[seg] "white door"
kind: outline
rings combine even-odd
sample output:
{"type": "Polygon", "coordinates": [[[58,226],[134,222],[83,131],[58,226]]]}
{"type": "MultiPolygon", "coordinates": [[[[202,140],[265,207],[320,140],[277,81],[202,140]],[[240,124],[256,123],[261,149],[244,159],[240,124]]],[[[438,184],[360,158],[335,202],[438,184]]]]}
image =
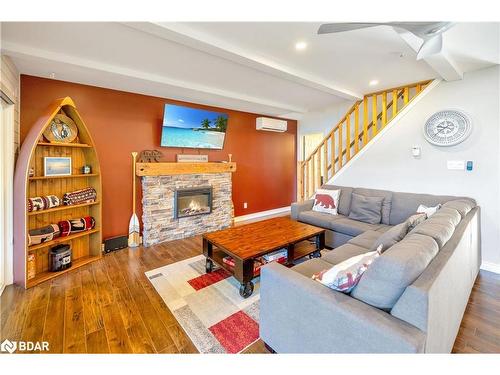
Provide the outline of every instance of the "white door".
{"type": "Polygon", "coordinates": [[[6,284],[12,283],[13,247],[13,201],[13,175],[14,153],[14,105],[6,102],[2,96],[1,102],[0,123],[0,185],[2,187],[0,193],[0,295],[6,284]]]}

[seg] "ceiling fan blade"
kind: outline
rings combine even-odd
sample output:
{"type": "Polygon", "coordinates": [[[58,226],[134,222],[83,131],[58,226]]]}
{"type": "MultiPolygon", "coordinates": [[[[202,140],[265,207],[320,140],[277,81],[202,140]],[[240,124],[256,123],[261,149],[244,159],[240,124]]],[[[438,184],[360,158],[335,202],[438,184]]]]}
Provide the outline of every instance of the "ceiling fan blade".
{"type": "Polygon", "coordinates": [[[323,34],[336,33],[354,30],[366,28],[380,25],[382,24],[376,23],[330,23],[326,24],[322,24],[319,28],[317,34],[323,34]]]}
{"type": "Polygon", "coordinates": [[[424,41],[419,50],[417,54],[417,60],[420,60],[440,52],[442,50],[443,40],[442,34],[437,34],[437,35],[429,39],[424,41]]]}
{"type": "Polygon", "coordinates": [[[455,24],[451,22],[390,22],[388,24],[394,27],[404,29],[425,40],[431,39],[436,35],[440,34],[452,27],[455,24]]]}

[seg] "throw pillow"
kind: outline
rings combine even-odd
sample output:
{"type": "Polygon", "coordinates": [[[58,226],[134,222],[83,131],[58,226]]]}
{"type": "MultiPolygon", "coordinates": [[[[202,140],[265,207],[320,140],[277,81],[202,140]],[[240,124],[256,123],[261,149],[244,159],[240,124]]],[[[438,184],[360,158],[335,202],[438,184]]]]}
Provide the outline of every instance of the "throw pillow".
{"type": "Polygon", "coordinates": [[[364,222],[371,224],[380,224],[382,216],[381,215],[382,204],[384,199],[383,197],[371,197],[365,196],[358,194],[352,193],[351,210],[349,216],[351,219],[364,222]]]}
{"type": "Polygon", "coordinates": [[[394,226],[379,237],[369,251],[376,251],[381,245],[380,252],[382,253],[395,244],[403,239],[407,235],[409,223],[405,222],[394,226]]]}
{"type": "Polygon", "coordinates": [[[330,288],[341,292],[348,293],[356,286],[363,274],[372,262],[380,255],[379,251],[373,251],[355,256],[335,265],[331,268],[320,272],[320,273],[312,275],[312,279],[317,281],[330,288]]]}
{"type": "Polygon", "coordinates": [[[427,216],[427,218],[434,214],[437,210],[439,210],[442,206],[443,205],[439,204],[433,207],[429,207],[421,204],[417,209],[417,213],[425,213],[427,216]]]}
{"type": "Polygon", "coordinates": [[[328,213],[333,215],[337,215],[337,211],[338,205],[339,200],[340,190],[318,189],[315,194],[314,203],[312,210],[314,211],[328,213]]]}
{"type": "Polygon", "coordinates": [[[407,224],[408,222],[408,232],[409,232],[415,228],[418,225],[427,219],[427,214],[423,213],[418,213],[411,215],[406,221],[407,224]]]}

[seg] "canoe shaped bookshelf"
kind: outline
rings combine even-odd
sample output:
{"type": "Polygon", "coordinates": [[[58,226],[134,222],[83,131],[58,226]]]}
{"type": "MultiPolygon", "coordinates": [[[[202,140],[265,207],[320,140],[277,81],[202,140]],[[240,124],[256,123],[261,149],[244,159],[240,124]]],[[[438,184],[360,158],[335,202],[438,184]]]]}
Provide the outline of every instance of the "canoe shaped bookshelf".
{"type": "Polygon", "coordinates": [[[21,147],[16,166],[14,181],[14,282],[26,288],[39,284],[96,260],[100,259],[102,238],[101,230],[102,218],[102,189],[99,160],[92,138],[72,99],[67,97],[55,101],[31,128],[21,147]],[[80,218],[86,216],[92,216],[95,220],[95,227],[87,232],[73,233],[66,237],[60,237],[42,244],[28,245],[28,234],[30,230],[41,228],[51,224],[56,224],[60,221],[80,218]],[[97,193],[97,199],[93,202],[71,205],[63,205],[40,211],[28,212],[27,198],[51,195],[56,195],[61,201],[65,193],[87,188],[93,187],[97,193]],[[78,130],[77,136],[71,143],[51,142],[43,137],[44,132],[58,114],[62,114],[72,119],[78,130]],[[49,257],[50,247],[60,243],[70,244],[72,252],[72,267],[64,271],[49,272],[49,257]],[[44,157],[71,157],[71,174],[66,176],[45,176],[44,157]],[[91,166],[91,174],[82,174],[82,166],[91,166]],[[28,276],[28,259],[30,259],[30,269],[35,271],[28,276]]]}

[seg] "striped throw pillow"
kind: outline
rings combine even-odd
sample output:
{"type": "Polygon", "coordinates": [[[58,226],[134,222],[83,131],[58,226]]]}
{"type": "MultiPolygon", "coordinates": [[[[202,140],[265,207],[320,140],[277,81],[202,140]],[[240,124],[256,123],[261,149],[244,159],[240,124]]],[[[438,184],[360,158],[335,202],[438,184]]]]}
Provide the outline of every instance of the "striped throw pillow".
{"type": "Polygon", "coordinates": [[[349,293],[357,284],[368,267],[380,254],[381,246],[377,250],[355,256],[335,265],[331,268],[320,272],[312,276],[312,279],[317,281],[330,288],[340,292],[349,293]]]}

